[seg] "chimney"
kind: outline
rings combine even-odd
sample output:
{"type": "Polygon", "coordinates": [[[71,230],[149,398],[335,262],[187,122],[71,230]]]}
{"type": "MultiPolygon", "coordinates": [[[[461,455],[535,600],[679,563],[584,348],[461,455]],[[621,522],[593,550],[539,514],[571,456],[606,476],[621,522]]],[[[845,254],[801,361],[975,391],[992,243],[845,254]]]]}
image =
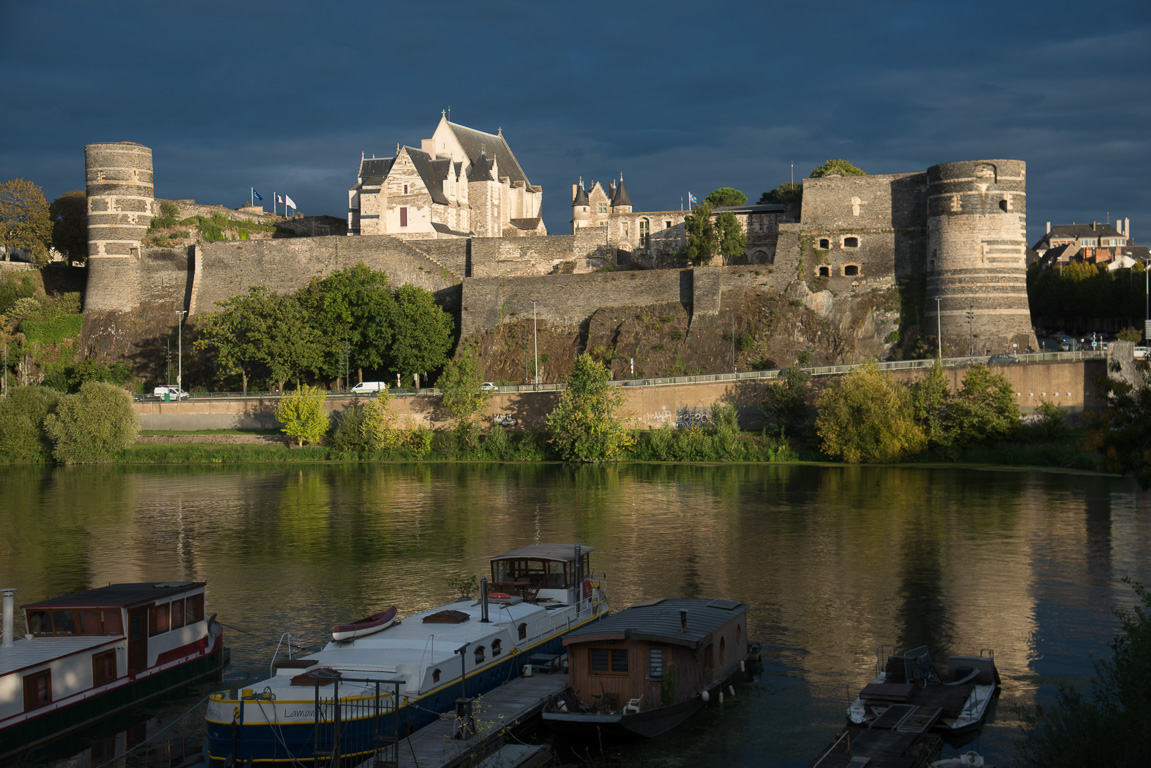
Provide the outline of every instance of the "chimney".
{"type": "Polygon", "coordinates": [[[1125,217],[1124,222],[1124,235],[1129,241],[1130,237],[1130,219],[1125,217]]]}
{"type": "Polygon", "coordinates": [[[1046,221],[1046,233],[1050,235],[1051,228],[1051,224],[1049,220],[1047,223],[1046,221]]]}
{"type": "Polygon", "coordinates": [[[436,156],[435,143],[433,139],[421,139],[421,150],[427,154],[431,160],[435,160],[436,156]]]}
{"type": "Polygon", "coordinates": [[[14,623],[14,594],[15,590],[12,588],[4,588],[2,591],[3,595],[2,602],[2,639],[0,639],[0,647],[10,647],[13,645],[14,623]]]}
{"type": "Polygon", "coordinates": [[[572,198],[573,204],[576,197],[577,191],[577,185],[572,185],[572,198]]]}

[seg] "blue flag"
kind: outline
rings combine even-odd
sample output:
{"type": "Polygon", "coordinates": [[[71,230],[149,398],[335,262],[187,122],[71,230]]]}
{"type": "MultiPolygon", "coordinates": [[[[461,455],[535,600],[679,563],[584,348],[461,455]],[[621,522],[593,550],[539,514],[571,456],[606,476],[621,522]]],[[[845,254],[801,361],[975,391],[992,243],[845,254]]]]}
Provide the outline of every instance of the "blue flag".
{"type": "Polygon", "coordinates": [[[261,195],[256,191],[255,191],[253,187],[252,192],[254,199],[262,201],[263,199],[261,195]]]}

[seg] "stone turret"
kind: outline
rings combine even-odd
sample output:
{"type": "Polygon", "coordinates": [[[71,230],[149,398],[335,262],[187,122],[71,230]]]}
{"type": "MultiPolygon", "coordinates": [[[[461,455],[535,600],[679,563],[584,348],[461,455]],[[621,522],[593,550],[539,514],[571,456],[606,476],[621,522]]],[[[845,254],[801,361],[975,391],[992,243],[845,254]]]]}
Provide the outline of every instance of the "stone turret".
{"type": "Polygon", "coordinates": [[[623,177],[621,172],[618,186],[616,186],[611,201],[612,213],[632,213],[632,203],[624,185],[623,177]]]}
{"type": "Polygon", "coordinates": [[[581,178],[578,186],[573,186],[573,201],[572,205],[573,215],[572,224],[574,229],[586,227],[590,218],[590,203],[581,178]]]}
{"type": "Polygon", "coordinates": [[[153,187],[152,149],[132,142],[86,145],[85,151],[89,254],[89,277],[84,310],[123,310],[133,308],[139,301],[139,272],[141,244],[156,210],[153,187]]]}
{"type": "Polygon", "coordinates": [[[1026,163],[1016,160],[976,160],[935,165],[927,170],[927,289],[924,334],[933,334],[938,321],[947,354],[958,354],[1021,351],[1035,344],[1026,289],[1026,163]]]}

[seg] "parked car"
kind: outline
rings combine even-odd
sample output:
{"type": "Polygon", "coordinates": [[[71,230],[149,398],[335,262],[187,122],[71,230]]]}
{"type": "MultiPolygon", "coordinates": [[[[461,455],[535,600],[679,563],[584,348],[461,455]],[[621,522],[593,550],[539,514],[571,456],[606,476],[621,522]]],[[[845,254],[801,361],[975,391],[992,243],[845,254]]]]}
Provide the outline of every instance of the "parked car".
{"type": "Polygon", "coordinates": [[[498,391],[498,387],[494,383],[489,381],[490,382],[483,382],[481,386],[481,391],[498,391]]]}
{"type": "Polygon", "coordinates": [[[371,381],[361,382],[351,387],[350,391],[354,394],[374,394],[388,389],[387,382],[371,381]]]}
{"type": "Polygon", "coordinates": [[[175,400],[186,399],[190,396],[187,392],[175,386],[166,385],[155,387],[153,393],[154,397],[164,400],[175,400]]]}
{"type": "Polygon", "coordinates": [[[1002,365],[1020,363],[1019,358],[1008,354],[994,354],[988,360],[988,364],[993,365],[1002,365]]]}

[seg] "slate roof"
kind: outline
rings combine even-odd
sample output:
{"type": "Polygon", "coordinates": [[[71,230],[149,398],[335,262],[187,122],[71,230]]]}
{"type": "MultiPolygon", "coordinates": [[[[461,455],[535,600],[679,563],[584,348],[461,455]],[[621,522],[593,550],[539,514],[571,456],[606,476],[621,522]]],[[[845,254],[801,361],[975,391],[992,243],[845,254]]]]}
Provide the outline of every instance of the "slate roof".
{"type": "Polygon", "coordinates": [[[474,159],[468,173],[467,178],[468,182],[475,181],[494,181],[491,172],[493,168],[493,161],[486,154],[482,153],[474,159]]]}
{"type": "Polygon", "coordinates": [[[394,158],[366,158],[361,160],[361,165],[359,175],[365,185],[370,185],[377,186],[381,184],[388,174],[394,162],[394,158]]]}
{"type": "Polygon", "coordinates": [[[502,135],[493,135],[449,122],[447,122],[470,161],[475,164],[483,153],[497,161],[501,173],[507,177],[512,184],[520,181],[530,185],[526,175],[502,135]]]}
{"type": "Polygon", "coordinates": [[[1038,243],[1034,246],[1036,250],[1042,250],[1050,247],[1051,239],[1061,239],[1124,238],[1123,234],[1110,224],[1096,223],[1090,224],[1057,225],[1052,227],[1050,231],[1044,235],[1038,243]]]}
{"type": "Polygon", "coordinates": [[[582,205],[585,206],[590,205],[587,193],[581,181],[578,187],[573,203],[573,205],[578,206],[582,205]]]}
{"type": "Polygon", "coordinates": [[[48,607],[75,606],[129,606],[165,598],[204,587],[207,582],[149,582],[147,583],[120,583],[58,597],[21,606],[25,609],[48,607]]]}
{"type": "Polygon", "coordinates": [[[434,230],[440,233],[461,237],[469,237],[473,236],[473,233],[459,231],[451,229],[448,225],[436,222],[432,222],[431,225],[434,230]]]}
{"type": "Polygon", "coordinates": [[[428,190],[433,202],[446,205],[449,201],[443,191],[443,181],[446,177],[451,161],[446,158],[439,158],[433,161],[428,153],[409,147],[404,147],[417,171],[428,190]]]}
{"type": "Polygon", "coordinates": [[[628,194],[621,175],[619,183],[615,190],[611,203],[612,207],[619,206],[632,206],[632,203],[628,194]]]}
{"type": "Polygon", "coordinates": [[[695,646],[711,636],[716,630],[730,622],[738,615],[748,611],[748,606],[737,601],[718,599],[683,598],[658,600],[637,604],[570,633],[563,638],[565,645],[611,637],[622,639],[647,640],[680,645],[695,646]],[[681,611],[687,611],[687,630],[682,630],[681,611]]]}
{"type": "Polygon", "coordinates": [[[538,228],[541,221],[541,217],[532,217],[528,218],[514,218],[510,219],[510,224],[518,229],[526,231],[534,231],[538,228]]]}

